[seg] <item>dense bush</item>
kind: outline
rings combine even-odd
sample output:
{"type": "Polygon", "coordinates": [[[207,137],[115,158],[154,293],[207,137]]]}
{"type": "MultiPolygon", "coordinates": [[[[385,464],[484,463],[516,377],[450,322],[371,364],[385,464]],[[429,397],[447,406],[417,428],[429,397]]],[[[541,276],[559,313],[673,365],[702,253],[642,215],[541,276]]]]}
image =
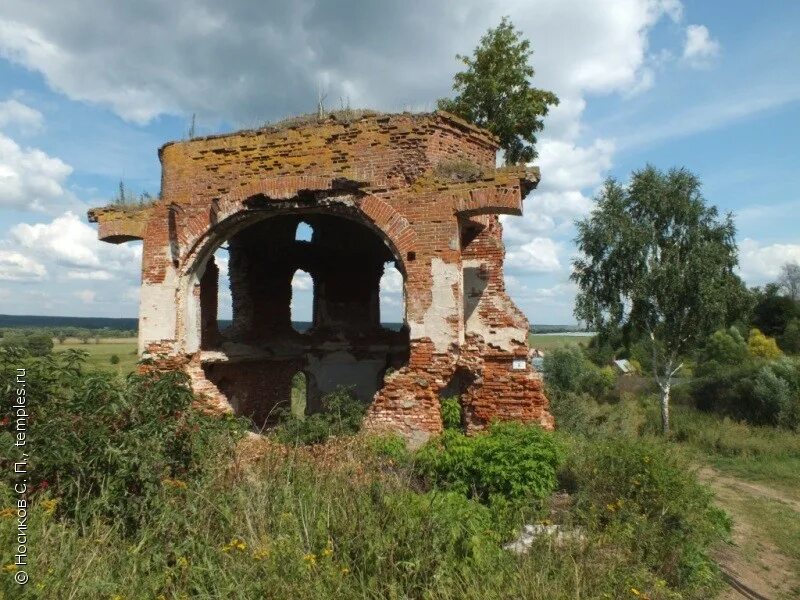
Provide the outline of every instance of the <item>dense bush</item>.
{"type": "Polygon", "coordinates": [[[556,483],[556,471],[562,454],[553,435],[534,425],[526,425],[514,422],[498,422],[491,425],[487,431],[473,436],[467,436],[451,430],[446,430],[443,435],[426,444],[416,455],[416,467],[430,484],[459,492],[486,501],[493,495],[499,495],[509,499],[530,498],[542,498],[554,490],[556,483]]]}
{"type": "Polygon", "coordinates": [[[784,352],[792,354],[800,354],[800,318],[793,318],[787,325],[783,333],[780,337],[778,341],[781,348],[784,352]]]}
{"type": "Polygon", "coordinates": [[[572,452],[565,478],[574,486],[577,500],[576,513],[592,530],[604,532],[671,584],[702,595],[702,590],[711,591],[718,583],[716,568],[707,554],[709,546],[727,535],[730,525],[726,514],[713,506],[711,491],[699,484],[688,465],[668,445],[642,439],[619,437],[589,443],[572,452]]]}
{"type": "Polygon", "coordinates": [[[24,351],[33,356],[44,356],[50,353],[54,346],[52,337],[43,333],[35,333],[37,332],[23,334],[18,332],[13,332],[5,335],[2,339],[0,345],[10,348],[16,348],[24,351]]]}
{"type": "Polygon", "coordinates": [[[612,367],[608,366],[600,368],[586,358],[581,348],[575,347],[564,347],[547,352],[544,358],[543,368],[545,381],[548,389],[553,388],[559,392],[584,393],[596,399],[600,399],[604,397],[614,388],[616,377],[612,367]]]}
{"type": "Polygon", "coordinates": [[[280,411],[278,415],[278,423],[273,432],[282,443],[295,444],[310,444],[321,443],[334,436],[351,435],[359,431],[367,406],[356,398],[351,388],[340,387],[322,397],[323,412],[306,415],[295,415],[290,408],[280,411]]]}
{"type": "Polygon", "coordinates": [[[760,330],[753,328],[750,332],[747,344],[748,352],[752,358],[761,358],[769,360],[773,360],[778,358],[783,354],[777,345],[776,340],[763,334],[760,330]]]}
{"type": "Polygon", "coordinates": [[[774,425],[794,429],[800,429],[800,360],[785,358],[780,360],[770,361],[753,361],[735,368],[720,370],[697,379],[691,384],[691,394],[696,406],[702,410],[716,412],[759,425],[774,425]]]}
{"type": "Polygon", "coordinates": [[[734,326],[728,329],[722,329],[715,332],[707,339],[705,345],[698,354],[696,374],[703,374],[716,372],[721,368],[735,367],[749,360],[748,346],[743,336],[734,326]]]}
{"type": "MultiPolygon", "coordinates": [[[[60,513],[82,521],[100,515],[113,519],[127,530],[137,526],[158,499],[164,485],[186,486],[202,476],[210,457],[228,451],[244,429],[237,419],[208,416],[191,407],[193,399],[186,377],[178,373],[127,376],[125,380],[101,372],[83,373],[83,353],[69,352],[33,361],[7,354],[0,356],[0,375],[3,381],[11,381],[12,369],[17,366],[27,366],[29,408],[28,445],[32,449],[29,467],[31,489],[48,489],[60,498],[60,513]]],[[[10,411],[12,388],[2,389],[4,410],[10,411]]],[[[3,439],[4,447],[13,447],[9,439],[3,439]]],[[[5,416],[13,422],[14,416],[8,412],[5,416]]],[[[3,472],[8,475],[11,470],[4,465],[3,472]]]]}

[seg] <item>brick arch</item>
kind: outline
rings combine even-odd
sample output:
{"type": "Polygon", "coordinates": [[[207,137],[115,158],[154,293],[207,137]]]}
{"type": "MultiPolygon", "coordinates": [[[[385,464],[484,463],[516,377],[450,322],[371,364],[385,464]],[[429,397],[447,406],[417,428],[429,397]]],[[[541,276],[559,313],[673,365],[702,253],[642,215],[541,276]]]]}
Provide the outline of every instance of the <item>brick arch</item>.
{"type": "Polygon", "coordinates": [[[407,253],[416,248],[417,236],[409,221],[390,204],[381,198],[359,190],[361,183],[339,177],[302,175],[265,178],[245,184],[213,202],[208,214],[204,216],[202,226],[198,215],[192,215],[191,223],[185,222],[179,244],[185,249],[182,259],[184,273],[190,270],[216,236],[219,226],[258,211],[246,205],[247,200],[260,196],[273,201],[291,200],[306,193],[349,191],[358,197],[355,204],[358,213],[390,242],[403,270],[407,253]]]}

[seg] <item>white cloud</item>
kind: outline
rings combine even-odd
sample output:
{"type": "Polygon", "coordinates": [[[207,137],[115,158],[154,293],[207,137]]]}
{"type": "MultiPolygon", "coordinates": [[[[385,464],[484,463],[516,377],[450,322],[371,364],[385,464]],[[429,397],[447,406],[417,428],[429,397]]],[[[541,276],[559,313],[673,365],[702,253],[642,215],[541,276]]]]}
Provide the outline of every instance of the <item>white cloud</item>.
{"type": "Polygon", "coordinates": [[[696,68],[701,68],[709,66],[712,59],[718,56],[720,49],[719,42],[713,39],[710,34],[708,28],[703,25],[689,25],[686,29],[686,38],[683,53],[683,59],[696,68]]]}
{"type": "Polygon", "coordinates": [[[67,279],[78,280],[103,281],[108,281],[114,279],[113,274],[107,271],[101,270],[95,271],[68,271],[66,274],[67,279]]]}
{"type": "Polygon", "coordinates": [[[779,276],[781,266],[788,262],[800,262],[800,244],[779,244],[762,245],[757,241],[746,237],[739,246],[739,267],[742,276],[749,285],[759,285],[773,281],[779,276]]]}
{"type": "Polygon", "coordinates": [[[482,33],[507,13],[534,45],[538,84],[554,88],[568,104],[579,106],[583,92],[606,93],[642,86],[649,31],[662,17],[680,18],[681,3],[676,0],[616,0],[612,5],[574,0],[464,0],[457,8],[451,3],[422,0],[364,3],[348,0],[334,4],[304,0],[294,2],[231,0],[223,5],[209,0],[175,0],[169,3],[112,5],[102,0],[83,0],[79,12],[70,4],[33,4],[26,0],[5,0],[0,8],[0,55],[42,74],[50,87],[74,99],[106,105],[127,120],[144,123],[163,113],[184,114],[199,113],[201,119],[253,123],[314,108],[317,86],[325,87],[332,106],[341,97],[355,104],[391,109],[432,107],[434,99],[448,93],[451,72],[458,67],[453,54],[470,52],[482,33]]]}
{"type": "Polygon", "coordinates": [[[313,289],[313,281],[310,275],[306,272],[302,270],[296,270],[291,283],[293,292],[297,290],[305,292],[313,289]]]}
{"type": "Polygon", "coordinates": [[[19,127],[23,132],[32,132],[40,130],[43,126],[43,116],[39,111],[19,102],[14,99],[4,101],[0,102],[0,128],[12,125],[19,127]]]}
{"type": "Polygon", "coordinates": [[[510,269],[514,269],[521,272],[538,273],[543,273],[559,271],[561,266],[558,256],[558,245],[554,240],[544,237],[535,237],[530,241],[506,252],[506,265],[510,269]]]}
{"type": "Polygon", "coordinates": [[[403,279],[401,274],[394,265],[386,267],[380,281],[380,291],[381,295],[386,294],[398,294],[403,292],[403,279]]]}
{"type": "Polygon", "coordinates": [[[75,201],[74,197],[64,187],[65,181],[72,171],[71,167],[59,159],[50,156],[38,149],[22,148],[12,139],[0,133],[0,208],[11,208],[41,211],[60,203],[75,201]]]}
{"type": "Polygon", "coordinates": [[[141,244],[126,244],[116,245],[100,242],[95,229],[82,221],[72,212],[67,212],[48,223],[27,224],[22,223],[10,228],[11,239],[19,250],[44,262],[51,262],[60,267],[58,271],[68,279],[97,280],[106,280],[121,277],[131,280],[137,277],[140,270],[141,244]]]}
{"type": "Polygon", "coordinates": [[[0,280],[9,281],[38,281],[44,279],[47,274],[45,266],[32,258],[15,251],[0,250],[0,280]]]}

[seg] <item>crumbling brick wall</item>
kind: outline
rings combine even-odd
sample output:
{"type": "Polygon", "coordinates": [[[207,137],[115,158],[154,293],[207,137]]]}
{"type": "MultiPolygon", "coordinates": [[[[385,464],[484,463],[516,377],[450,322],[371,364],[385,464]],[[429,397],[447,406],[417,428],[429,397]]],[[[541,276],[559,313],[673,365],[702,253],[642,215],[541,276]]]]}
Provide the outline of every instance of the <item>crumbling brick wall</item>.
{"type": "Polygon", "coordinates": [[[182,366],[209,406],[251,415],[258,425],[268,421],[277,403],[284,402],[291,377],[297,370],[306,373],[316,398],[308,398],[311,405],[335,385],[353,383],[359,396],[370,404],[365,427],[398,431],[416,444],[441,430],[439,395],[455,388],[462,396],[465,428],[475,431],[494,418],[513,418],[553,426],[541,385],[528,360],[528,322],[504,291],[501,214],[521,215],[523,198],[538,182],[538,170],[523,167],[495,169],[496,139],[488,133],[446,113],[369,115],[347,122],[334,118],[170,143],[158,151],[163,166],[161,197],[151,206],[138,210],[107,207],[90,211],[90,220],[98,222],[100,239],[114,243],[143,239],[139,351],[156,365],[182,366]],[[394,263],[404,278],[406,321],[400,333],[380,327],[377,287],[385,263],[394,263]],[[314,323],[309,333],[293,331],[290,321],[291,278],[298,268],[310,273],[314,286],[314,323]],[[216,326],[218,271],[212,254],[223,242],[229,245],[233,326],[221,333],[216,326]],[[314,233],[310,242],[294,239],[299,222],[311,224],[314,233]]]}

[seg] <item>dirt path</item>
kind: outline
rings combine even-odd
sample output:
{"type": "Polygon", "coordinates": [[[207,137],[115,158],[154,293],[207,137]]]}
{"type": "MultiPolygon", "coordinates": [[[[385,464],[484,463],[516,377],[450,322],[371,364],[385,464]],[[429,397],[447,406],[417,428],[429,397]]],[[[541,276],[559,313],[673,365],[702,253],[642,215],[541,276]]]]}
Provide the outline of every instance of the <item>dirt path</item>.
{"type": "Polygon", "coordinates": [[[721,600],[772,600],[780,598],[792,598],[791,594],[800,587],[800,576],[796,571],[796,564],[779,550],[745,508],[764,500],[781,502],[797,512],[800,519],[800,503],[767,486],[737,479],[720,473],[707,465],[698,471],[699,478],[712,487],[716,495],[717,503],[730,514],[734,522],[732,537],[733,543],[719,548],[713,555],[730,587],[721,594],[721,600]]]}

